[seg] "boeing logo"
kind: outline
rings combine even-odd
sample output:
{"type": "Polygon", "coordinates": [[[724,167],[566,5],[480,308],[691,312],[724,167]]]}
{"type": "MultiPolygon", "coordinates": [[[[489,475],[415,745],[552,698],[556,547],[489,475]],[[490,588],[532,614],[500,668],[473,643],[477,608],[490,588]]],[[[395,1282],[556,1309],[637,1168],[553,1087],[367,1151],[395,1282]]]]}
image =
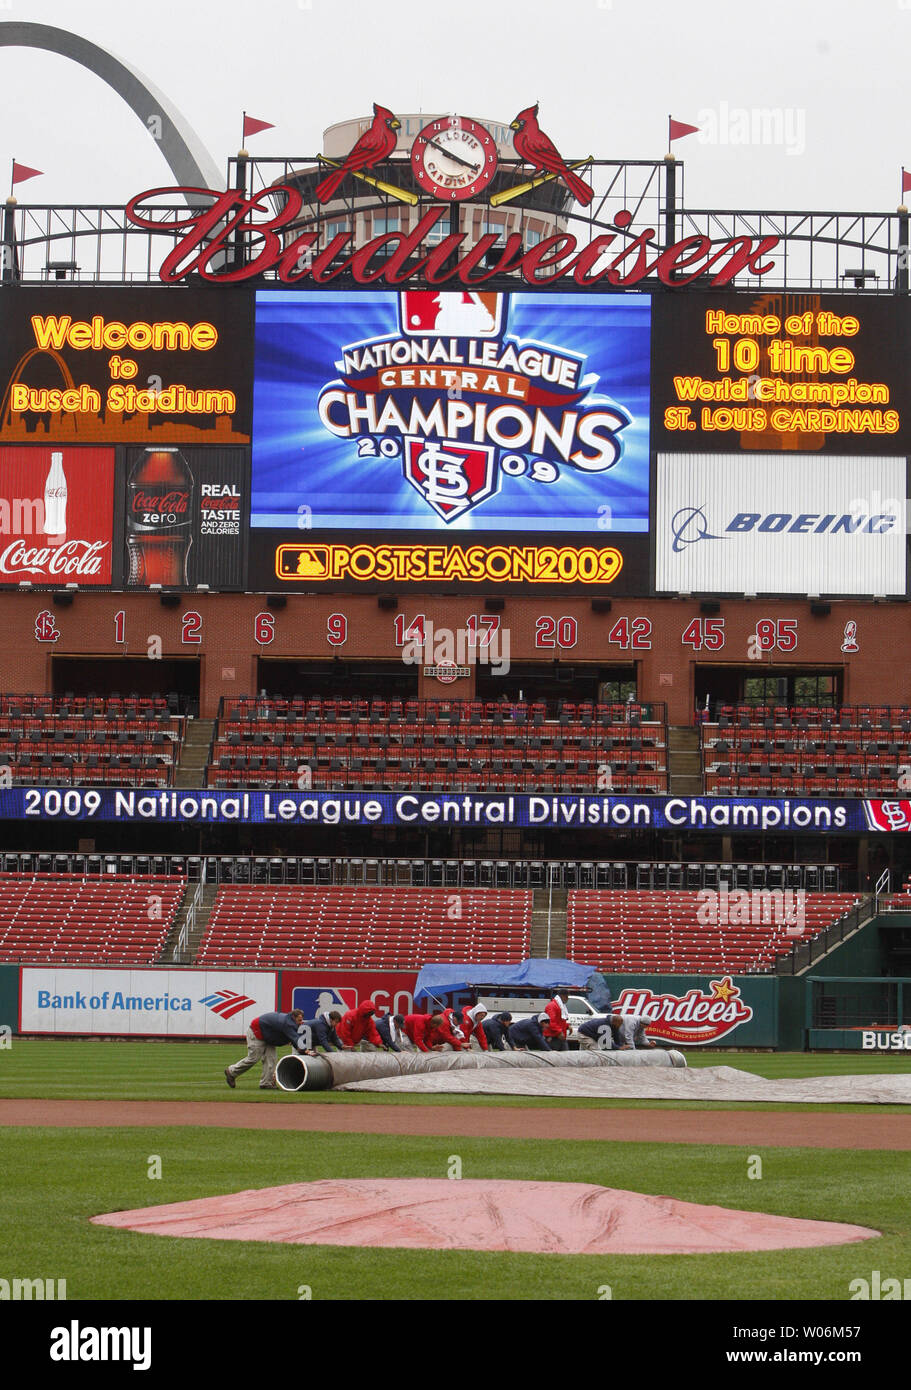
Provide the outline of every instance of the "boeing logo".
{"type": "Polygon", "coordinates": [[[769,513],[742,512],[735,514],[725,527],[723,536],[715,535],[709,531],[704,507],[681,508],[674,516],[671,523],[673,552],[678,554],[688,546],[703,540],[725,539],[734,534],[758,533],[765,534],[885,534],[895,527],[898,518],[892,513],[867,514],[863,513],[822,514],[773,512],[769,513]]]}
{"type": "Polygon", "coordinates": [[[703,540],[725,539],[709,532],[703,506],[681,508],[674,516],[671,523],[673,538],[672,550],[676,553],[680,553],[688,546],[703,540]]]}

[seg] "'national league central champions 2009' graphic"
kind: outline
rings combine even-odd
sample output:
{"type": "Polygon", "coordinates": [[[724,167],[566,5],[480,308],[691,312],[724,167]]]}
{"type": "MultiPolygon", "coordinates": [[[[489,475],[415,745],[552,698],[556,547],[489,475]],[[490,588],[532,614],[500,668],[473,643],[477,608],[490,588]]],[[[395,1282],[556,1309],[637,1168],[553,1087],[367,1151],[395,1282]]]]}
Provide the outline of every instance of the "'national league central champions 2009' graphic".
{"type": "Polygon", "coordinates": [[[650,302],[558,294],[463,292],[263,292],[257,293],[252,504],[252,526],[279,531],[394,531],[560,533],[648,533],[650,302]]]}

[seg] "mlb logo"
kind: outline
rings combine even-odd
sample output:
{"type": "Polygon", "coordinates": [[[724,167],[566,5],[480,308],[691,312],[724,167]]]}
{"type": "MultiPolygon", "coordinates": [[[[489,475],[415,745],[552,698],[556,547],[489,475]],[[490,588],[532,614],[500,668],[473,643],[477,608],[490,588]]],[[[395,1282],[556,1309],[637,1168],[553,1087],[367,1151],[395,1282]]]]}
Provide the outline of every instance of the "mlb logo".
{"type": "Polygon", "coordinates": [[[292,544],[283,544],[278,547],[276,553],[276,574],[278,578],[287,579],[301,577],[322,580],[329,578],[329,553],[326,547],[317,547],[292,544]]]}
{"type": "Polygon", "coordinates": [[[446,523],[451,522],[475,507],[498,489],[499,480],[494,448],[490,446],[474,446],[446,440],[438,441],[405,436],[404,476],[446,523]]]}
{"type": "Polygon", "coordinates": [[[327,1015],[331,1012],[337,1011],[343,1014],[357,1006],[357,989],[352,987],[340,988],[325,986],[316,988],[310,987],[295,987],[292,992],[292,1009],[302,1009],[305,1019],[313,1019],[327,1015]]]}
{"type": "Polygon", "coordinates": [[[465,291],[452,292],[417,291],[400,293],[400,317],[402,333],[413,336],[429,336],[493,338],[501,333],[504,296],[498,293],[465,291]]]}

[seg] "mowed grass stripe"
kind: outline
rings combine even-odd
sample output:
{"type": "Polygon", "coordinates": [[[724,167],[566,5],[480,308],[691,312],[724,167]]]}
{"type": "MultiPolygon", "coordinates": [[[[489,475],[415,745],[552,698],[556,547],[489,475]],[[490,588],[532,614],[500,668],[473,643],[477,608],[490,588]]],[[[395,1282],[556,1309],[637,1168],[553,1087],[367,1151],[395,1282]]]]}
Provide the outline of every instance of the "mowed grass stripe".
{"type": "MultiPolygon", "coordinates": [[[[705,1108],[707,1101],[506,1097],[407,1096],[364,1093],[265,1093],[258,1090],[259,1068],[242,1076],[234,1093],[226,1087],[223,1067],[243,1055],[243,1046],[237,1042],[213,1044],[13,1039],[10,1048],[0,1049],[0,1098],[16,1099],[226,1101],[233,1099],[270,1104],[319,1104],[448,1105],[597,1108],[705,1108]]],[[[690,1067],[725,1066],[773,1079],[844,1075],[898,1074],[911,1072],[911,1053],[889,1054],[703,1053],[692,1050],[686,1055],[690,1067]]],[[[738,1110],[795,1110],[793,1103],[721,1102],[712,1108],[738,1110]]],[[[868,1109],[882,1112],[882,1106],[844,1105],[824,1108],[854,1113],[868,1109]]],[[[911,1106],[889,1106],[889,1112],[911,1111],[911,1106]]]]}
{"type": "Polygon", "coordinates": [[[610,1284],[614,1299],[849,1299],[849,1282],[876,1269],[897,1275],[911,1267],[911,1154],[770,1148],[762,1151],[762,1178],[749,1179],[751,1155],[745,1150],[707,1146],[593,1142],[542,1144],[535,1141],[206,1130],[171,1127],[145,1130],[17,1129],[0,1133],[3,1180],[0,1233],[5,1277],[66,1278],[69,1299],[299,1299],[299,1286],[308,1285],[314,1299],[597,1299],[604,1284],[610,1284]],[[551,1256],[474,1252],[380,1250],[167,1238],[95,1227],[88,1219],[95,1214],[295,1182],[348,1177],[446,1177],[453,1155],[461,1159],[463,1177],[588,1182],[720,1206],[865,1225],[884,1232],[881,1239],[822,1250],[691,1256],[551,1256]],[[161,1179],[148,1178],[153,1157],[161,1159],[161,1179]]]}

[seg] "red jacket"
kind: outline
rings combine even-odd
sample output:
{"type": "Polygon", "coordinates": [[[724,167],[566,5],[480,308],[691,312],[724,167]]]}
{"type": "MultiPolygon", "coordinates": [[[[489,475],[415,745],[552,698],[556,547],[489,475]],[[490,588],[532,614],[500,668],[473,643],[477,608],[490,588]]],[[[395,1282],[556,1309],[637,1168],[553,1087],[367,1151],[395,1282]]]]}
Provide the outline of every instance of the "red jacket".
{"type": "Polygon", "coordinates": [[[382,1040],[376,1029],[374,1021],[375,1006],[371,1000],[365,1000],[354,1009],[346,1012],[337,1028],[337,1033],[343,1045],[351,1047],[364,1040],[378,1047],[383,1048],[382,1040]]]}
{"type": "Polygon", "coordinates": [[[555,997],[546,1006],[544,1011],[548,1016],[549,1022],[543,1026],[542,1030],[545,1037],[549,1038],[554,1037],[564,1038],[568,1035],[570,1028],[568,1020],[564,1019],[562,1014],[561,1001],[555,997]]]}
{"type": "Polygon", "coordinates": [[[462,1011],[462,1029],[469,1041],[472,1035],[476,1038],[482,1050],[488,1051],[488,1041],[482,1025],[471,1017],[472,1006],[465,1006],[462,1011]]]}
{"type": "Polygon", "coordinates": [[[427,1014],[421,1014],[415,1013],[404,1017],[404,1031],[412,1043],[416,1045],[419,1050],[425,1052],[429,1050],[426,1040],[426,1030],[431,1016],[427,1014]]]}
{"type": "Polygon", "coordinates": [[[463,1050],[466,1045],[466,1040],[457,1036],[452,1030],[453,1010],[448,1008],[440,1015],[435,1016],[427,1025],[425,1033],[425,1040],[431,1048],[435,1045],[443,1043],[451,1045],[455,1050],[463,1050]]]}

